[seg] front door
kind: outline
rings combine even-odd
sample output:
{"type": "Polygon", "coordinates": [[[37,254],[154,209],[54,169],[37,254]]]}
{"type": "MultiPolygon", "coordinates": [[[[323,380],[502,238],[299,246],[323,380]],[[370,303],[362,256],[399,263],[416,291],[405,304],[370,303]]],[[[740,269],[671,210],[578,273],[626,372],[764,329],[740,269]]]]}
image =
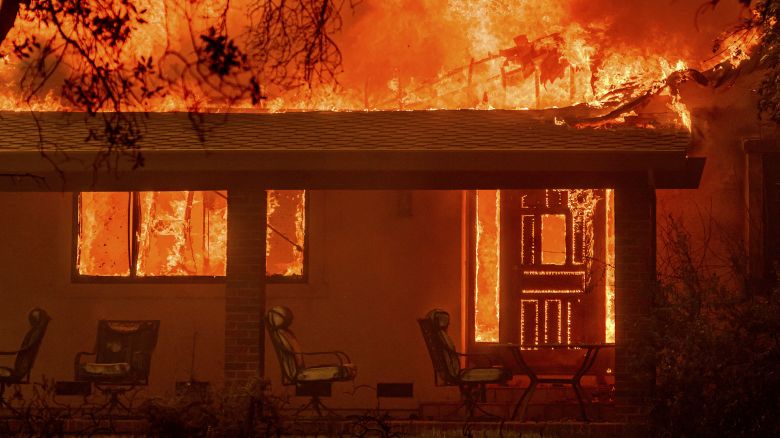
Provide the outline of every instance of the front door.
{"type": "Polygon", "coordinates": [[[505,191],[501,192],[500,330],[502,342],[517,342],[528,345],[587,342],[604,342],[605,327],[606,208],[605,203],[605,189],[583,190],[538,189],[505,191]]]}

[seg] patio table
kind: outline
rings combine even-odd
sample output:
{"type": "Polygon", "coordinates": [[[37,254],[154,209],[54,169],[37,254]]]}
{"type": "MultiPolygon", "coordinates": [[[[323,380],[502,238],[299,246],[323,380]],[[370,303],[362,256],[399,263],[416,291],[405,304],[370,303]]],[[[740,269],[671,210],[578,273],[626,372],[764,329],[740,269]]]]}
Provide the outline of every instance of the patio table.
{"type": "Polygon", "coordinates": [[[539,383],[550,383],[571,385],[577,397],[579,404],[583,421],[589,422],[585,407],[584,391],[581,385],[581,378],[588,372],[595,362],[600,350],[604,348],[614,348],[615,343],[589,343],[555,344],[524,345],[512,343],[496,343],[489,346],[498,349],[509,349],[516,363],[530,379],[530,384],[514,407],[511,419],[517,418],[518,411],[522,410],[521,422],[524,418],[528,404],[539,383]],[[522,349],[534,350],[557,349],[580,349],[585,351],[578,368],[572,373],[571,377],[540,377],[527,363],[523,357],[522,349]]]}

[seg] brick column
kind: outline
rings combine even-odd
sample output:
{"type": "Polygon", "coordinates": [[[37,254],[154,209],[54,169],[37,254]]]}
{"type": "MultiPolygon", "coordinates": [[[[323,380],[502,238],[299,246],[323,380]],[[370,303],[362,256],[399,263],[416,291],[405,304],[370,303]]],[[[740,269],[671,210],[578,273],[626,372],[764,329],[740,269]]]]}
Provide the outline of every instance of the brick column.
{"type": "Polygon", "coordinates": [[[227,277],[225,307],[225,347],[224,368],[225,386],[229,387],[245,382],[252,377],[264,375],[264,347],[265,341],[263,325],[266,297],[265,289],[266,229],[266,194],[264,190],[253,190],[241,189],[228,191],[227,269],[227,277]]]}
{"type": "Polygon", "coordinates": [[[637,353],[648,339],[647,326],[652,301],[651,294],[656,272],[656,207],[655,191],[648,188],[617,188],[615,192],[615,282],[616,353],[615,364],[616,408],[617,420],[634,423],[646,422],[650,398],[654,389],[655,365],[651,358],[640,359],[637,353]]]}

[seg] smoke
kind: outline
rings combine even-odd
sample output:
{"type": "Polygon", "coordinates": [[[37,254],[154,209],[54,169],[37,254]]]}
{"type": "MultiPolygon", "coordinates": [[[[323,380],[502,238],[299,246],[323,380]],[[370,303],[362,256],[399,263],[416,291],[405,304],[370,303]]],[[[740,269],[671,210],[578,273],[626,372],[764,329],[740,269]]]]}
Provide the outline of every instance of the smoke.
{"type": "Polygon", "coordinates": [[[344,71],[340,78],[343,86],[371,90],[380,89],[393,79],[434,78],[438,73],[469,63],[472,58],[477,59],[513,46],[513,37],[526,34],[531,40],[576,26],[589,34],[592,42],[600,47],[631,53],[663,56],[673,61],[682,60],[694,67],[711,55],[713,41],[720,33],[736,24],[744,10],[737,0],[723,2],[715,9],[701,9],[704,0],[667,0],[647,1],[601,0],[366,0],[358,6],[354,13],[346,12],[344,29],[337,39],[344,56],[344,71]]]}
{"type": "Polygon", "coordinates": [[[724,1],[716,8],[707,7],[705,0],[665,0],[643,1],[607,0],[572,0],[568,6],[568,15],[571,20],[584,26],[595,25],[602,26],[606,44],[616,47],[631,48],[685,60],[690,65],[694,66],[711,55],[714,40],[723,32],[737,24],[742,15],[746,12],[737,0],[724,1]]]}

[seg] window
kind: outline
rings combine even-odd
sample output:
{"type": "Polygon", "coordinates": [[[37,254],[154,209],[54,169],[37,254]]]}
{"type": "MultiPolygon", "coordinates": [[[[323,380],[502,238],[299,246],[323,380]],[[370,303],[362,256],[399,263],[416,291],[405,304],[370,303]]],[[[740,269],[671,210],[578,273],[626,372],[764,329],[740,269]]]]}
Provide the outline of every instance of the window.
{"type": "Polygon", "coordinates": [[[597,189],[481,190],[474,192],[471,199],[472,237],[471,243],[472,289],[473,306],[470,310],[474,342],[518,342],[522,344],[593,342],[614,341],[614,226],[611,190],[597,189]]]}
{"type": "MultiPolygon", "coordinates": [[[[228,193],[224,191],[160,191],[156,192],[83,192],[77,196],[76,219],[77,228],[76,247],[76,274],[81,277],[126,278],[221,277],[226,276],[227,248],[228,193]]],[[[305,276],[306,210],[306,192],[301,190],[268,190],[266,274],[270,280],[289,281],[303,280],[305,276]]]]}

